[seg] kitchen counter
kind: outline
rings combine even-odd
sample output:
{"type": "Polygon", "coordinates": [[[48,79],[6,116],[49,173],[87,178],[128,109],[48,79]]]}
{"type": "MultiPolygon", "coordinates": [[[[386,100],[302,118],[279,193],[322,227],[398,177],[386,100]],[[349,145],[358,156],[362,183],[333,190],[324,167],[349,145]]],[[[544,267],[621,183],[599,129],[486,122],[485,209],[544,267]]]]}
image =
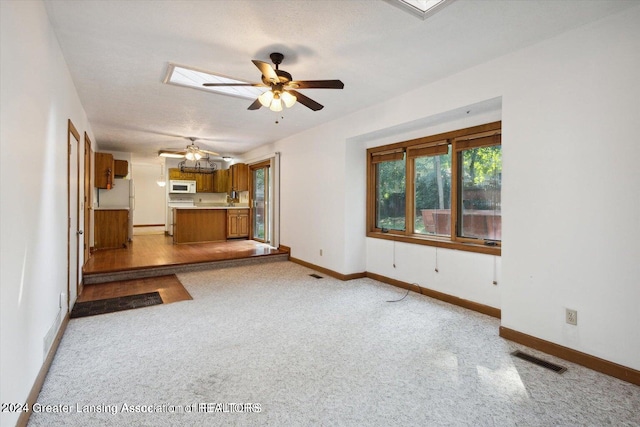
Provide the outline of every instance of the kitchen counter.
{"type": "Polygon", "coordinates": [[[110,207],[94,207],[93,209],[94,211],[103,210],[125,210],[129,211],[130,209],[127,205],[127,207],[108,206],[110,207]]]}
{"type": "Polygon", "coordinates": [[[232,238],[247,238],[249,231],[249,207],[245,204],[233,206],[213,204],[197,204],[193,206],[179,206],[173,207],[173,243],[188,243],[225,241],[232,238]]]}
{"type": "Polygon", "coordinates": [[[192,206],[176,206],[171,208],[176,209],[180,210],[185,209],[249,209],[248,205],[241,205],[229,206],[225,204],[224,205],[216,204],[196,204],[192,206]]]}

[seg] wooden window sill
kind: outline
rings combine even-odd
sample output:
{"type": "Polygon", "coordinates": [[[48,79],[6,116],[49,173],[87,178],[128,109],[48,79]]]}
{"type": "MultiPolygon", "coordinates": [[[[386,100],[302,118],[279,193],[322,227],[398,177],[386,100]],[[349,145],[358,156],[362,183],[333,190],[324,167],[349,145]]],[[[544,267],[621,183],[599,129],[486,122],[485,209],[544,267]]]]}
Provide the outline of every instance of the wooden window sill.
{"type": "Polygon", "coordinates": [[[487,254],[490,255],[501,256],[501,246],[489,246],[481,244],[466,242],[460,242],[452,241],[446,238],[428,237],[427,236],[398,234],[391,231],[387,233],[384,233],[380,231],[367,231],[367,237],[424,245],[471,252],[487,254]]]}

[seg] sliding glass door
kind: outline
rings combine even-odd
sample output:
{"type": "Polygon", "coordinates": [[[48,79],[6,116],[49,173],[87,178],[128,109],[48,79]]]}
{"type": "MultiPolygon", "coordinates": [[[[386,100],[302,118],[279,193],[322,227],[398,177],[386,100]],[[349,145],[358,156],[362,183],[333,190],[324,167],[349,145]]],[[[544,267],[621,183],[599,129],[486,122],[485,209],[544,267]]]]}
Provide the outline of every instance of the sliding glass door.
{"type": "Polygon", "coordinates": [[[270,196],[270,161],[257,164],[251,166],[251,231],[253,240],[269,243],[271,242],[271,236],[269,212],[270,196]]]}

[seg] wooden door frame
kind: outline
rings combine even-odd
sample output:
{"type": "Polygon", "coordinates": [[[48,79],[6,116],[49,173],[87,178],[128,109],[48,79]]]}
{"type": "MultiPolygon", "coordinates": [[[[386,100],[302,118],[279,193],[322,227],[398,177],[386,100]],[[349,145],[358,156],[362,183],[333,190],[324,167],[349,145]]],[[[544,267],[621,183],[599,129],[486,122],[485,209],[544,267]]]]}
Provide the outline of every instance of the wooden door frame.
{"type": "MultiPolygon", "coordinates": [[[[259,241],[263,243],[272,243],[273,239],[271,235],[269,240],[256,239],[254,235],[254,221],[255,209],[253,197],[254,189],[254,183],[253,174],[256,169],[269,168],[269,176],[271,171],[271,159],[249,165],[249,201],[250,215],[249,231],[250,239],[259,241]]],[[[267,221],[267,216],[268,210],[266,204],[267,200],[265,200],[265,238],[267,235],[266,231],[269,224],[267,221]]],[[[269,193],[269,183],[265,182],[265,191],[269,193]]],[[[269,222],[270,220],[270,214],[269,216],[269,222]]]]}
{"type": "Polygon", "coordinates": [[[83,264],[87,263],[90,257],[90,250],[91,222],[92,199],[91,182],[91,172],[92,146],[91,140],[86,132],[84,132],[84,214],[83,246],[84,260],[83,264]]]}
{"type": "MultiPolygon", "coordinates": [[[[70,119],[68,119],[67,146],[67,312],[70,312],[70,293],[71,285],[70,281],[71,261],[71,201],[71,170],[72,136],[78,145],[76,160],[77,168],[77,177],[76,194],[77,200],[76,213],[76,217],[79,218],[79,173],[80,155],[79,151],[80,135],[70,119]]],[[[79,278],[77,276],[79,262],[79,236],[76,232],[76,260],[75,264],[76,284],[76,296],[77,294],[79,278]]]]}

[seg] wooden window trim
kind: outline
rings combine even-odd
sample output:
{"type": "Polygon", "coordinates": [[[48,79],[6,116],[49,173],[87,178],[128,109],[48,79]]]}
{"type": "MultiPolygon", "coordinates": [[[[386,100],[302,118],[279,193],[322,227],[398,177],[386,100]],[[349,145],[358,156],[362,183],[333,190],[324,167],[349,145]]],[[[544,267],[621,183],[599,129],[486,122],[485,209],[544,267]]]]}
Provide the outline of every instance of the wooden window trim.
{"type": "Polygon", "coordinates": [[[373,155],[370,161],[374,164],[376,164],[389,161],[394,161],[403,160],[404,158],[404,152],[396,152],[392,153],[377,155],[373,155]]]}
{"type": "Polygon", "coordinates": [[[451,142],[447,140],[437,142],[436,144],[425,144],[417,146],[407,148],[407,156],[410,158],[436,156],[447,154],[450,143],[451,142]]]}
{"type": "Polygon", "coordinates": [[[501,121],[414,139],[372,148],[367,150],[367,227],[367,237],[473,252],[501,256],[501,242],[486,241],[458,236],[457,230],[458,206],[458,188],[459,153],[466,149],[497,145],[501,145],[501,121]],[[436,236],[417,234],[413,232],[415,220],[414,180],[415,170],[415,158],[444,154],[443,150],[448,148],[449,143],[452,147],[451,206],[451,236],[436,236]],[[376,164],[385,161],[401,159],[406,151],[405,230],[389,230],[384,232],[376,226],[376,164]]]}
{"type": "MultiPolygon", "coordinates": [[[[451,203],[453,207],[455,201],[455,214],[452,206],[451,225],[451,240],[465,244],[476,244],[481,240],[479,239],[461,236],[458,229],[461,218],[460,205],[457,203],[461,195],[462,188],[459,184],[462,169],[461,160],[463,151],[471,149],[501,145],[501,130],[477,133],[463,138],[454,139],[452,161],[452,170],[456,172],[452,174],[452,188],[457,191],[452,191],[451,198],[451,203]]],[[[484,245],[490,244],[496,247],[500,248],[503,242],[499,241],[485,240],[484,245]]]]}

